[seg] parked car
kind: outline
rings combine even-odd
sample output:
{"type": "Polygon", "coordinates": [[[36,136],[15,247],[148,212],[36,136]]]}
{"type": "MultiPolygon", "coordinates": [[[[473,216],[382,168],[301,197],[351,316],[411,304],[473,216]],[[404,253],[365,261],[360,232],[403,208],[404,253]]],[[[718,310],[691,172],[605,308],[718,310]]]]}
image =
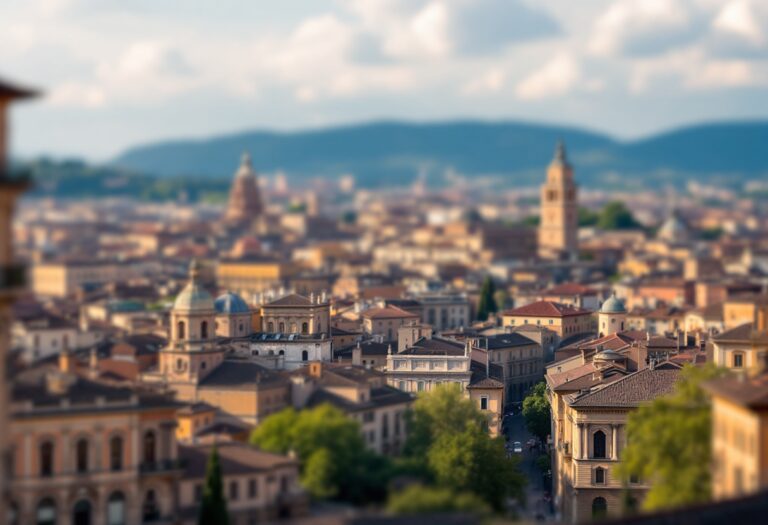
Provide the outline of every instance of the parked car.
{"type": "Polygon", "coordinates": [[[516,440],[513,444],[513,452],[518,453],[522,453],[522,451],[523,451],[521,442],[517,441],[516,440]]]}

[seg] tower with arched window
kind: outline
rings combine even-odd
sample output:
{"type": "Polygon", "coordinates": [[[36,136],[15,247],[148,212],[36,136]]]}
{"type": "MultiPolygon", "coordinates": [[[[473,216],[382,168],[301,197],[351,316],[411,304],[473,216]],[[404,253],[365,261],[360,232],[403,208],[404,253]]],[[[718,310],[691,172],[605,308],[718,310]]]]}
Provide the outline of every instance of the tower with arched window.
{"type": "Polygon", "coordinates": [[[559,142],[553,159],[548,168],[546,181],[541,188],[541,214],[538,235],[539,255],[546,258],[572,258],[576,256],[578,247],[578,210],[577,187],[574,180],[572,167],[567,158],[564,144],[559,142]]]}
{"type": "Polygon", "coordinates": [[[190,266],[188,283],[176,298],[170,314],[169,343],[160,353],[160,372],[164,381],[175,390],[181,399],[194,399],[197,384],[223,361],[223,350],[216,345],[216,310],[213,298],[200,282],[198,263],[193,260],[190,266]]]}

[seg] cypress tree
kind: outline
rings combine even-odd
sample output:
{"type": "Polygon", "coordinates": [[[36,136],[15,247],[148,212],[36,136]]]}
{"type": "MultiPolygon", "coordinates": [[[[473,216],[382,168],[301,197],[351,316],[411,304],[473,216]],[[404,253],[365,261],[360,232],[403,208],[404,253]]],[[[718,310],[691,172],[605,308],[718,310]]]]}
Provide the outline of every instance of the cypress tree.
{"type": "Polygon", "coordinates": [[[198,525],[228,525],[229,519],[226,501],[224,498],[224,492],[220,458],[215,444],[210,453],[207,465],[206,478],[198,520],[198,525]]]}
{"type": "Polygon", "coordinates": [[[494,313],[498,310],[494,296],[495,292],[495,284],[490,276],[486,276],[482,284],[478,305],[478,314],[477,316],[479,320],[484,321],[488,319],[490,313],[494,313]]]}

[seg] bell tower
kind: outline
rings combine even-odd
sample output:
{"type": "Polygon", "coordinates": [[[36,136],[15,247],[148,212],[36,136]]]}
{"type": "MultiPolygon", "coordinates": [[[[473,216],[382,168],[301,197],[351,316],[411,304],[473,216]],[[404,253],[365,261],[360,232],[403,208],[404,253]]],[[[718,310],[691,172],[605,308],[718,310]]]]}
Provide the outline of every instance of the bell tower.
{"type": "Polygon", "coordinates": [[[216,345],[215,320],[216,313],[213,298],[199,282],[199,265],[193,260],[190,266],[188,283],[177,297],[170,314],[170,329],[168,346],[160,352],[160,370],[167,384],[176,391],[179,399],[190,400],[196,399],[196,386],[223,361],[224,351],[216,345]]]}
{"type": "Polygon", "coordinates": [[[541,188],[541,215],[538,236],[539,257],[551,259],[570,260],[575,259],[578,254],[578,207],[577,188],[573,176],[573,169],[568,161],[564,144],[561,140],[557,145],[555,155],[548,168],[546,181],[541,188]]]}

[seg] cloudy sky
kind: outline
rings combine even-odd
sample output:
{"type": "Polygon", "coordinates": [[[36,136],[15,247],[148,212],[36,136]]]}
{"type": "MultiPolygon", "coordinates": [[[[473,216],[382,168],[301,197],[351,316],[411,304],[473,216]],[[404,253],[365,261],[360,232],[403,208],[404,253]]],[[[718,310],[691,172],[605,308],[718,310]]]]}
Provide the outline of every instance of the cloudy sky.
{"type": "Polygon", "coordinates": [[[516,119],[573,124],[631,139],[675,126],[704,121],[768,117],[768,0],[93,0],[4,0],[0,5],[4,33],[0,53],[0,76],[44,89],[44,99],[14,109],[14,150],[21,155],[47,153],[105,160],[129,146],[158,139],[207,136],[248,129],[295,129],[384,118],[422,121],[455,118],[516,119]]]}

